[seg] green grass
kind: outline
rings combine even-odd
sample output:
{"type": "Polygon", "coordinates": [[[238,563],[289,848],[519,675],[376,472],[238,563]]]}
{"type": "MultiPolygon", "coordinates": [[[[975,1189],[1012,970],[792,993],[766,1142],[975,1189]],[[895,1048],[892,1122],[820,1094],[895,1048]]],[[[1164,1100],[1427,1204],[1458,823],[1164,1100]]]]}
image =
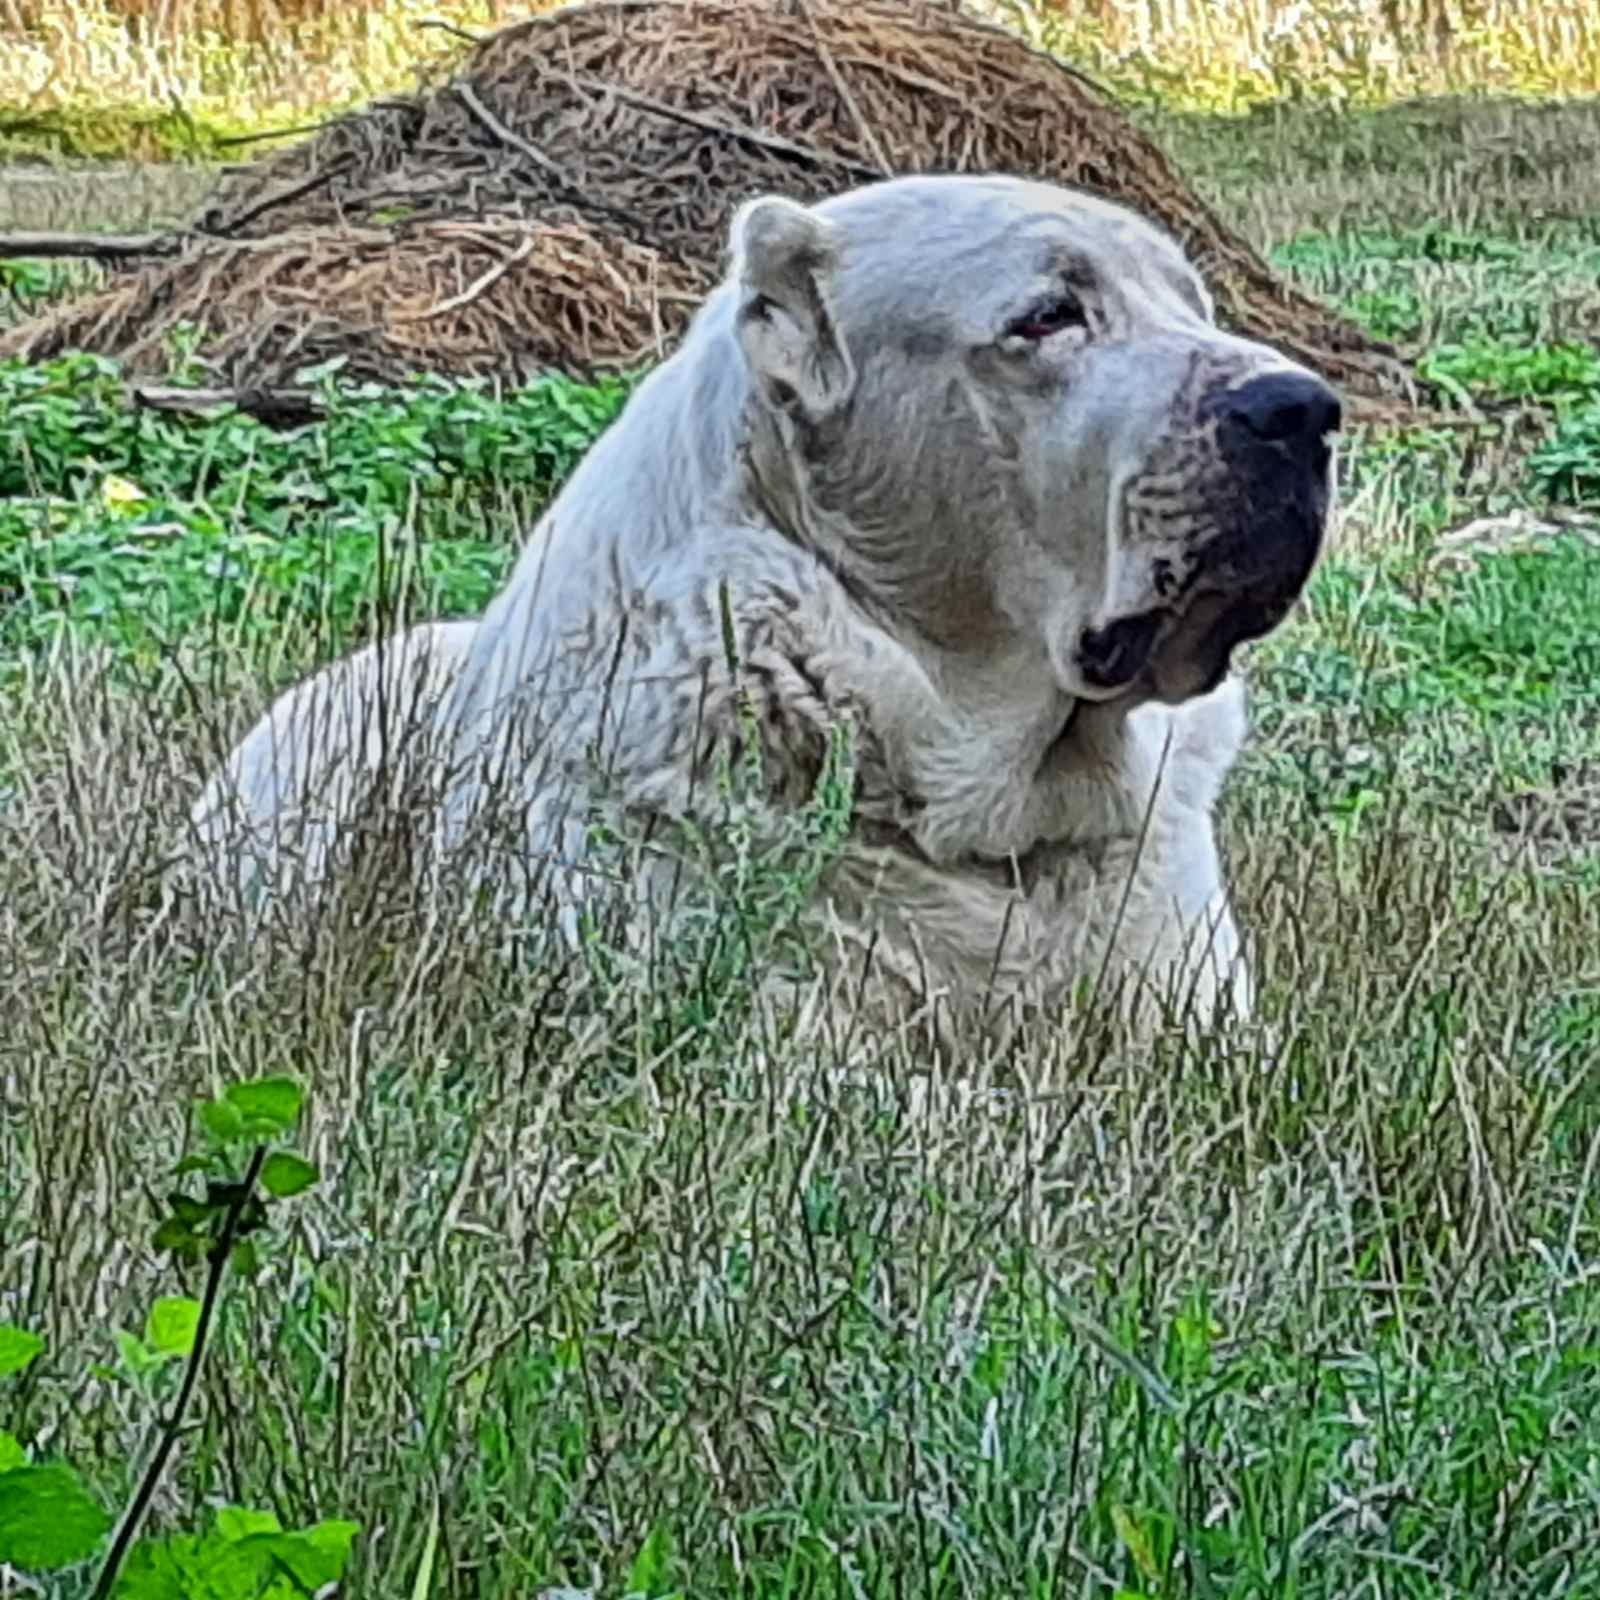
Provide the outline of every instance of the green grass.
{"type": "MultiPolygon", "coordinates": [[[[1568,381],[1594,386],[1597,364],[1593,350],[1581,342],[1596,303],[1596,277],[1600,270],[1600,230],[1584,223],[1550,223],[1522,238],[1468,233],[1436,224],[1404,230],[1305,232],[1271,252],[1275,264],[1290,271],[1314,293],[1332,295],[1379,336],[1433,346],[1480,348],[1486,353],[1470,375],[1486,383],[1508,376],[1487,352],[1501,350],[1514,369],[1519,355],[1538,373],[1555,366],[1530,392],[1548,393],[1568,381]],[[1526,349],[1530,345],[1561,345],[1564,357],[1526,349]]],[[[1514,394],[1525,387],[1515,381],[1502,387],[1514,394]]]]}
{"type": "Polygon", "coordinates": [[[487,604],[507,571],[513,548],[502,530],[527,522],[624,400],[628,386],[616,381],[590,390],[554,376],[506,398],[433,380],[392,396],[325,385],[332,412],[320,427],[279,433],[242,414],[202,426],[126,405],[114,366],[100,357],[76,356],[38,366],[0,363],[0,432],[17,442],[0,465],[0,598],[0,649],[37,645],[66,624],[87,626],[97,639],[149,653],[200,628],[240,639],[315,620],[337,641],[343,629],[369,630],[381,601],[439,615],[474,614],[487,604]]]}
{"type": "MultiPolygon", "coordinates": [[[[276,682],[363,634],[383,604],[470,611],[504,571],[513,517],[530,516],[620,398],[549,384],[520,395],[347,394],[321,430],[278,436],[240,418],[188,424],[125,412],[99,362],[0,372],[0,608],[8,712],[0,726],[0,1317],[40,1331],[48,1350],[0,1391],[0,1423],[44,1461],[71,1460],[107,1509],[126,1502],[178,1371],[125,1359],[158,1296],[196,1293],[196,1274],[149,1249],[170,1167],[195,1144],[189,1102],[240,1078],[289,1072],[310,1089],[304,1146],[323,1174],[227,1293],[197,1406],[150,1532],[198,1534],[222,1504],[273,1511],[287,1529],[345,1517],[359,1524],[345,1593],[521,1599],[565,1586],[604,1595],[1294,1597],[1600,1594],[1600,1295],[1590,1266],[1600,1245],[1600,491],[1581,463],[1600,453],[1592,336],[1596,235],[1582,225],[1474,231],[1455,222],[1296,236],[1278,259],[1376,327],[1422,343],[1482,413],[1471,425],[1350,440],[1340,541],[1289,625],[1248,654],[1257,734],[1224,802],[1223,836],[1276,1044],[1171,1038],[1132,1056],[1107,1036],[1044,1039],[940,1081],[913,1040],[886,1045],[883,1076],[843,1077],[828,1050],[787,1043],[714,929],[647,974],[594,962],[554,972],[508,964],[463,904],[421,927],[375,915],[266,936],[247,954],[153,931],[156,854],[215,752],[276,682]]],[[[736,883],[735,910],[778,919],[803,863],[756,861],[736,883]]],[[[88,1579],[74,1569],[45,1592],[78,1600],[88,1579]]]]}

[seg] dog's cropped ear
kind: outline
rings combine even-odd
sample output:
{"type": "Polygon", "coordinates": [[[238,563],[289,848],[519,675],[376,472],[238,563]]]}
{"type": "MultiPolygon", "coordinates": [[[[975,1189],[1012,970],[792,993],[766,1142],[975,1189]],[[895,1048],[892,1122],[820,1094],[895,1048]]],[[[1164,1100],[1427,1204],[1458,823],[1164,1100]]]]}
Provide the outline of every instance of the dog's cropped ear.
{"type": "Polygon", "coordinates": [[[775,195],[748,201],[736,215],[731,240],[738,286],[737,328],[740,345],[762,397],[775,408],[814,427],[837,415],[850,400],[855,380],[853,364],[839,332],[830,303],[838,243],[832,226],[803,206],[775,195]]]}

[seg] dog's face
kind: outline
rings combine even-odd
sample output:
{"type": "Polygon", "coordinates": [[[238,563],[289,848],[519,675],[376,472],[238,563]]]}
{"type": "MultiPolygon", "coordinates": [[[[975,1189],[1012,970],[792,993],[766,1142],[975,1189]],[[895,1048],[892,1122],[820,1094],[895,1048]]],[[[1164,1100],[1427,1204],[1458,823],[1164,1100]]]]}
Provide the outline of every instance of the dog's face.
{"type": "Polygon", "coordinates": [[[1168,237],[1119,207],[1048,185],[1008,178],[938,177],[889,180],[806,209],[775,198],[751,202],[734,229],[736,320],[756,399],[755,474],[790,534],[815,540],[857,590],[946,649],[1011,652],[1031,642],[1061,691],[1079,701],[1181,701],[1221,682],[1235,647],[1276,627],[1304,586],[1322,545],[1332,492],[1331,436],[1340,424],[1339,400],[1321,380],[1268,348],[1219,331],[1201,279],[1168,237]]]}

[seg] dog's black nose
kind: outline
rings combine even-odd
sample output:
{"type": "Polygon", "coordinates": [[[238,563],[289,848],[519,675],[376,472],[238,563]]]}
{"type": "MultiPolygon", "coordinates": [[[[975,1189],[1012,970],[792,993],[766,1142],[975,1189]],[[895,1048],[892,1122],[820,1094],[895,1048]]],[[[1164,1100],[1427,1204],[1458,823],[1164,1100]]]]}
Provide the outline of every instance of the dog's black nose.
{"type": "Polygon", "coordinates": [[[1088,686],[1099,689],[1119,689],[1132,682],[1147,665],[1163,619],[1159,613],[1149,612],[1115,620],[1103,628],[1085,630],[1079,643],[1078,664],[1088,686]]]}
{"type": "Polygon", "coordinates": [[[1253,439],[1265,443],[1316,444],[1341,427],[1342,409],[1338,396],[1326,383],[1308,373],[1274,372],[1252,379],[1227,396],[1222,409],[1225,419],[1242,427],[1253,439]]]}

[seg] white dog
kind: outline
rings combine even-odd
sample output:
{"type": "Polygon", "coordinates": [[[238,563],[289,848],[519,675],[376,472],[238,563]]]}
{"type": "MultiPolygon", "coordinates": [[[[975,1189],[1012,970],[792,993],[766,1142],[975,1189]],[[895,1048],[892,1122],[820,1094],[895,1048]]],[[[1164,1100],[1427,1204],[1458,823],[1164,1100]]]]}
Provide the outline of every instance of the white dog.
{"type": "Polygon", "coordinates": [[[962,1005],[998,993],[1061,1005],[1079,982],[1105,973],[1180,998],[1193,1017],[1250,1006],[1250,982],[1220,872],[1210,811],[1244,734],[1243,690],[1229,672],[1233,649],[1282,620],[1315,566],[1329,511],[1338,399],[1322,381],[1270,349],[1218,330],[1203,283],[1170,238],[1118,206],[1045,184],[1002,177],[895,178],[806,208],[775,196],[748,203],[734,224],[730,275],[703,307],[679,351],[648,378],[536,527],[509,582],[480,621],[423,627],[336,664],[283,698],[246,737],[196,805],[193,822],[215,858],[264,888],[322,877],[369,804],[414,804],[407,749],[430,748],[429,859],[450,870],[490,810],[513,819],[512,846],[473,859],[514,907],[528,874],[554,875],[569,912],[593,894],[594,819],[637,830],[703,814],[717,757],[754,729],[775,815],[805,799],[841,719],[853,728],[856,786],[850,835],[813,908],[833,934],[876,948],[883,970],[962,1005]]]}

